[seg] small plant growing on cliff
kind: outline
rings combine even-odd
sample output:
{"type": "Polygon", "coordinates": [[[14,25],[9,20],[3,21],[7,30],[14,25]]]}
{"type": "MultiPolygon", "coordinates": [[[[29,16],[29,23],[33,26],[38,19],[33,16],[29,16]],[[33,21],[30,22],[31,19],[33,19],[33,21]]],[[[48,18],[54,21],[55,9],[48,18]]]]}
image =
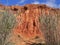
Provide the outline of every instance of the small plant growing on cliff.
{"type": "Polygon", "coordinates": [[[5,12],[0,12],[0,45],[5,45],[5,42],[7,41],[5,41],[7,37],[12,30],[13,26],[14,27],[16,20],[13,14],[14,13],[12,13],[7,10],[3,11],[5,12]]]}

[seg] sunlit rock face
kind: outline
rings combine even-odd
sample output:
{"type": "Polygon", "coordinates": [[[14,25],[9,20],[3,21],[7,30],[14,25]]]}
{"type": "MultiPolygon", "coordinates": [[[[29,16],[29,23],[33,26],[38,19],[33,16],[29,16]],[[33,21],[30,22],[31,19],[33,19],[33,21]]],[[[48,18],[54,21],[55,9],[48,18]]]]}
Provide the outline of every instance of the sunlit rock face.
{"type": "Polygon", "coordinates": [[[16,18],[16,25],[12,30],[10,37],[6,39],[10,39],[7,41],[10,42],[14,43],[14,45],[59,45],[60,43],[60,37],[59,39],[60,35],[60,9],[48,7],[49,6],[44,5],[40,4],[42,5],[39,5],[35,4],[37,5],[33,4],[27,4],[29,5],[21,6],[7,6],[6,8],[6,6],[2,9],[8,9],[6,10],[12,11],[12,12],[16,18]]]}

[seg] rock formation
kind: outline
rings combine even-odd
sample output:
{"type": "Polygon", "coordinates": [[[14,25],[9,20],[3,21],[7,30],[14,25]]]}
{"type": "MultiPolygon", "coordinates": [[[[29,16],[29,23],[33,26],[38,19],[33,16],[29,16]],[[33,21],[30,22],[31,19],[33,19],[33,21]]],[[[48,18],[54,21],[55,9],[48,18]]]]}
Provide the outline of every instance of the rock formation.
{"type": "Polygon", "coordinates": [[[16,45],[44,45],[42,44],[47,45],[60,45],[60,37],[59,39],[60,35],[60,9],[56,8],[52,8],[48,6],[41,4],[40,5],[34,4],[28,4],[24,6],[4,6],[0,5],[0,8],[3,10],[0,10],[0,11],[4,11],[5,9],[11,11],[14,15],[16,18],[16,25],[12,30],[11,34],[9,38],[7,38],[8,42],[9,42],[9,41],[14,43],[16,45]]]}

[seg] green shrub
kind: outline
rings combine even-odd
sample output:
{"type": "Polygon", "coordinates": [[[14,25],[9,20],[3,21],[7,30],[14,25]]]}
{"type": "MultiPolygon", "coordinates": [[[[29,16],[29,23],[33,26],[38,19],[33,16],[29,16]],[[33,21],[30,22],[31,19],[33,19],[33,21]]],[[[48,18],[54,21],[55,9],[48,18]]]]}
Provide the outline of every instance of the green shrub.
{"type": "Polygon", "coordinates": [[[39,20],[41,24],[41,29],[44,34],[44,35],[46,39],[46,45],[58,45],[58,39],[57,41],[59,34],[58,36],[59,31],[58,33],[56,32],[60,29],[57,29],[59,19],[58,21],[58,15],[54,14],[56,15],[41,15],[39,19],[39,20]]]}
{"type": "Polygon", "coordinates": [[[5,45],[5,42],[6,38],[12,30],[12,29],[15,25],[16,24],[16,20],[14,14],[11,12],[7,10],[3,11],[5,12],[0,12],[0,45],[5,45]]]}

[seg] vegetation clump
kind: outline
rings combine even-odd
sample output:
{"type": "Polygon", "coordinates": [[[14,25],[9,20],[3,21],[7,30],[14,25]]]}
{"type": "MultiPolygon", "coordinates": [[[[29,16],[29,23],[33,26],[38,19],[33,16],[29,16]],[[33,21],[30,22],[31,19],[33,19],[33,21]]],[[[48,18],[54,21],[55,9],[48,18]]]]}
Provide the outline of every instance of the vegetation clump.
{"type": "Polygon", "coordinates": [[[16,21],[15,17],[13,13],[7,10],[6,10],[2,12],[0,12],[0,45],[5,45],[6,39],[9,34],[12,30],[12,29],[15,25],[16,21]]]}

